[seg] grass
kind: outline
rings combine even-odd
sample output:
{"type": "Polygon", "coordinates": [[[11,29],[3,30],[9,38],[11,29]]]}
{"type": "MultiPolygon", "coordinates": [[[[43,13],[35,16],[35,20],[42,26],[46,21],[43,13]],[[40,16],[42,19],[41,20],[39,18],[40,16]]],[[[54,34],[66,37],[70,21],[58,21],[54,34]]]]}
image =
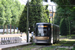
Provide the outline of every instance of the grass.
{"type": "Polygon", "coordinates": [[[65,48],[58,48],[51,46],[53,47],[46,47],[38,50],[69,50],[65,48]]]}
{"type": "Polygon", "coordinates": [[[71,34],[71,35],[64,36],[60,36],[60,38],[67,37],[68,38],[72,38],[70,37],[75,36],[75,34],[71,34]]]}
{"type": "Polygon", "coordinates": [[[55,47],[44,47],[46,48],[42,48],[41,50],[54,50],[55,47]]]}
{"type": "Polygon", "coordinates": [[[65,37],[67,36],[60,36],[60,38],[65,37]]]}
{"type": "Polygon", "coordinates": [[[63,45],[66,46],[72,46],[74,43],[75,45],[75,41],[69,41],[65,44],[63,45]]]}
{"type": "Polygon", "coordinates": [[[75,46],[74,46],[72,50],[75,50],[75,46]]]}
{"type": "Polygon", "coordinates": [[[59,41],[59,42],[52,45],[53,46],[61,46],[63,43],[63,46],[73,46],[71,45],[75,44],[75,41],[59,41]]]}
{"type": "Polygon", "coordinates": [[[72,35],[66,35],[69,36],[75,36],[75,34],[70,34],[72,35]]]}
{"type": "Polygon", "coordinates": [[[59,46],[67,41],[59,41],[59,42],[52,45],[53,46],[59,46]]]}
{"type": "Polygon", "coordinates": [[[10,50],[30,50],[35,47],[24,46],[20,46],[18,47],[10,48],[10,50]]]}
{"type": "Polygon", "coordinates": [[[54,50],[56,48],[52,46],[53,47],[47,47],[40,49],[43,50],[54,50]]]}
{"type": "Polygon", "coordinates": [[[68,50],[70,49],[63,48],[59,48],[56,50],[68,50]]]}

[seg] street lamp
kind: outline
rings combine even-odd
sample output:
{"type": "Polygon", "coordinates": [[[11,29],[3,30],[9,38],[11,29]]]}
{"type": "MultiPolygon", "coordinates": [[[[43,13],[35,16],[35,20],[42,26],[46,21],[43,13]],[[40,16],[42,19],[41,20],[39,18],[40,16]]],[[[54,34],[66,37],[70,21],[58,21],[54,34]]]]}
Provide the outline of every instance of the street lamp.
{"type": "MultiPolygon", "coordinates": [[[[51,11],[50,14],[49,19],[52,19],[52,24],[53,22],[53,13],[51,11]]],[[[49,20],[49,22],[50,22],[50,21],[49,20]]]]}
{"type": "Polygon", "coordinates": [[[52,19],[52,24],[53,22],[53,7],[52,5],[52,9],[49,14],[49,22],[50,24],[50,19],[52,19]]]}

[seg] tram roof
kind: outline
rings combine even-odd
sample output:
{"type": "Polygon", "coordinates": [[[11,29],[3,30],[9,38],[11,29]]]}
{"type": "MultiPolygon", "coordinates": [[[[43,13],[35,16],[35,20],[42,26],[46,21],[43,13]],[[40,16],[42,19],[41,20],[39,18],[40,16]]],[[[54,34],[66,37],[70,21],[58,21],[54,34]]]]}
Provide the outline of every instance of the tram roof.
{"type": "Polygon", "coordinates": [[[54,25],[58,27],[60,26],[55,24],[49,23],[35,23],[38,24],[49,24],[54,25]]]}

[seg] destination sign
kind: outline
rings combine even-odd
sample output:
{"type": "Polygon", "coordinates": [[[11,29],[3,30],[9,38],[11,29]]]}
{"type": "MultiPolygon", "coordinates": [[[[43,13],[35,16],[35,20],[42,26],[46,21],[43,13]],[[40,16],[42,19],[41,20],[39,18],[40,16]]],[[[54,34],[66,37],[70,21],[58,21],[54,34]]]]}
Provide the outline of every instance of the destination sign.
{"type": "Polygon", "coordinates": [[[47,27],[49,26],[39,25],[37,26],[40,27],[47,27]]]}

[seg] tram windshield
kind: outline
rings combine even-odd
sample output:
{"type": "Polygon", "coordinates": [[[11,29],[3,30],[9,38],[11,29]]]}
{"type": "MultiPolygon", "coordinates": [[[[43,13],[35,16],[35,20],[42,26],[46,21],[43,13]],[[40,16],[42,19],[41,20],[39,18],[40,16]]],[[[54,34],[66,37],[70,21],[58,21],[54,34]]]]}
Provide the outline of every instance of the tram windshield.
{"type": "Polygon", "coordinates": [[[36,29],[37,33],[36,31],[36,36],[48,36],[48,32],[49,28],[47,26],[41,25],[43,26],[38,26],[37,31],[36,29]]]}
{"type": "Polygon", "coordinates": [[[38,36],[47,36],[47,29],[38,29],[38,36]]]}

